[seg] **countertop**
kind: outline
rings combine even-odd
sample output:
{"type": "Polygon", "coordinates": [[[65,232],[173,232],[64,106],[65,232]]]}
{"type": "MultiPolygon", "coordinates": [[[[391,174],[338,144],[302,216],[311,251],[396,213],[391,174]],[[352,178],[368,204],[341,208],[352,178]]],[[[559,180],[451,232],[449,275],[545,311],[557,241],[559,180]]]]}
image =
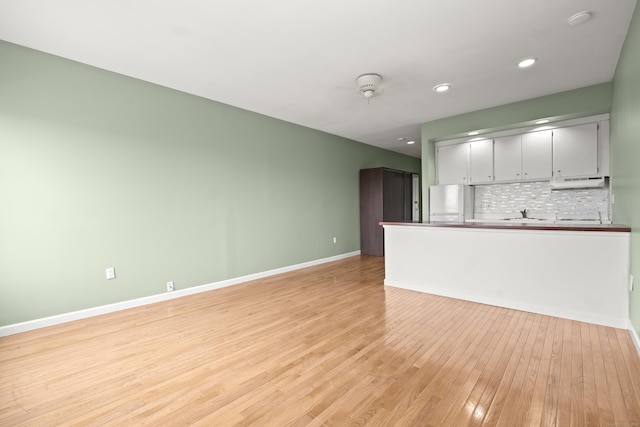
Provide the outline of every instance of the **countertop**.
{"type": "Polygon", "coordinates": [[[515,221],[507,223],[481,223],[477,222],[471,223],[431,223],[409,222],[380,222],[380,225],[396,225],[422,227],[462,228],[473,229],[498,229],[521,230],[569,231],[586,231],[590,232],[594,231],[603,232],[631,232],[630,226],[615,224],[595,224],[591,225],[579,224],[574,225],[566,224],[552,224],[546,223],[542,224],[530,223],[522,223],[515,221]]]}

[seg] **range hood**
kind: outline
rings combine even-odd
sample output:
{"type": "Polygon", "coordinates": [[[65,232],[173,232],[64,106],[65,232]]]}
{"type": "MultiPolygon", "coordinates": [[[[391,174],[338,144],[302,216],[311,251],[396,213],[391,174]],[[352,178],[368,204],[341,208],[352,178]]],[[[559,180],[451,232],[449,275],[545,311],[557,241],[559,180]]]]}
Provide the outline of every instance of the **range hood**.
{"type": "Polygon", "coordinates": [[[594,188],[600,188],[604,187],[605,183],[605,177],[589,177],[587,178],[555,178],[550,181],[550,187],[552,190],[567,189],[594,188]]]}

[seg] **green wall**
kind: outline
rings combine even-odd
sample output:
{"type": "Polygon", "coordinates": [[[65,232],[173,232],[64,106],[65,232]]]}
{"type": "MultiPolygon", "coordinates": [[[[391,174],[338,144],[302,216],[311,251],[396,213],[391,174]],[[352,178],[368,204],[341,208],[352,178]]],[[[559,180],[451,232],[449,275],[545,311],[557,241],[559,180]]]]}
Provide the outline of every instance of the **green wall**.
{"type": "Polygon", "coordinates": [[[419,173],[420,160],[377,148],[10,44],[0,41],[0,263],[0,326],[165,292],[166,281],[174,280],[177,290],[359,250],[358,169],[385,166],[419,173]],[[103,270],[115,266],[117,279],[106,281],[103,270]]]}
{"type": "Polygon", "coordinates": [[[635,277],[635,289],[631,294],[630,316],[635,331],[640,334],[640,164],[640,7],[636,6],[614,78],[614,100],[611,113],[611,154],[613,191],[615,195],[615,203],[613,211],[615,222],[631,225],[631,270],[635,277]]]}

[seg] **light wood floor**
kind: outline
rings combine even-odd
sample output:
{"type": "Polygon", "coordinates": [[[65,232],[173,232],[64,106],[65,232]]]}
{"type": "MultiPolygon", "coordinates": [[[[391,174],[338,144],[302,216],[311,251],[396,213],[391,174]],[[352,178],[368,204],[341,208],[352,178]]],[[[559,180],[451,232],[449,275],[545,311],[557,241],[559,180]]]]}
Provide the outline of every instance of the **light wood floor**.
{"type": "Polygon", "coordinates": [[[640,422],[640,359],[626,331],[391,288],[383,287],[383,258],[361,256],[206,293],[21,334],[0,338],[0,426],[108,425],[209,426],[251,425],[264,426],[344,426],[353,425],[418,426],[638,426],[640,422]]]}

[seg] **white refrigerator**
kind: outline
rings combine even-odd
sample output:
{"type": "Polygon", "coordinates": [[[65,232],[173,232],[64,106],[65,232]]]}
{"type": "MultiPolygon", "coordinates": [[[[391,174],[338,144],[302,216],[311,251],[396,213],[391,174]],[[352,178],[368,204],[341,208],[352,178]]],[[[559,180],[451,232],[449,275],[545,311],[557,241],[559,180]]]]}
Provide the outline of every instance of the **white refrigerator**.
{"type": "Polygon", "coordinates": [[[442,185],[430,186],[429,191],[429,218],[430,222],[464,223],[466,219],[473,219],[474,205],[474,187],[460,184],[453,184],[451,185],[442,185]]]}

